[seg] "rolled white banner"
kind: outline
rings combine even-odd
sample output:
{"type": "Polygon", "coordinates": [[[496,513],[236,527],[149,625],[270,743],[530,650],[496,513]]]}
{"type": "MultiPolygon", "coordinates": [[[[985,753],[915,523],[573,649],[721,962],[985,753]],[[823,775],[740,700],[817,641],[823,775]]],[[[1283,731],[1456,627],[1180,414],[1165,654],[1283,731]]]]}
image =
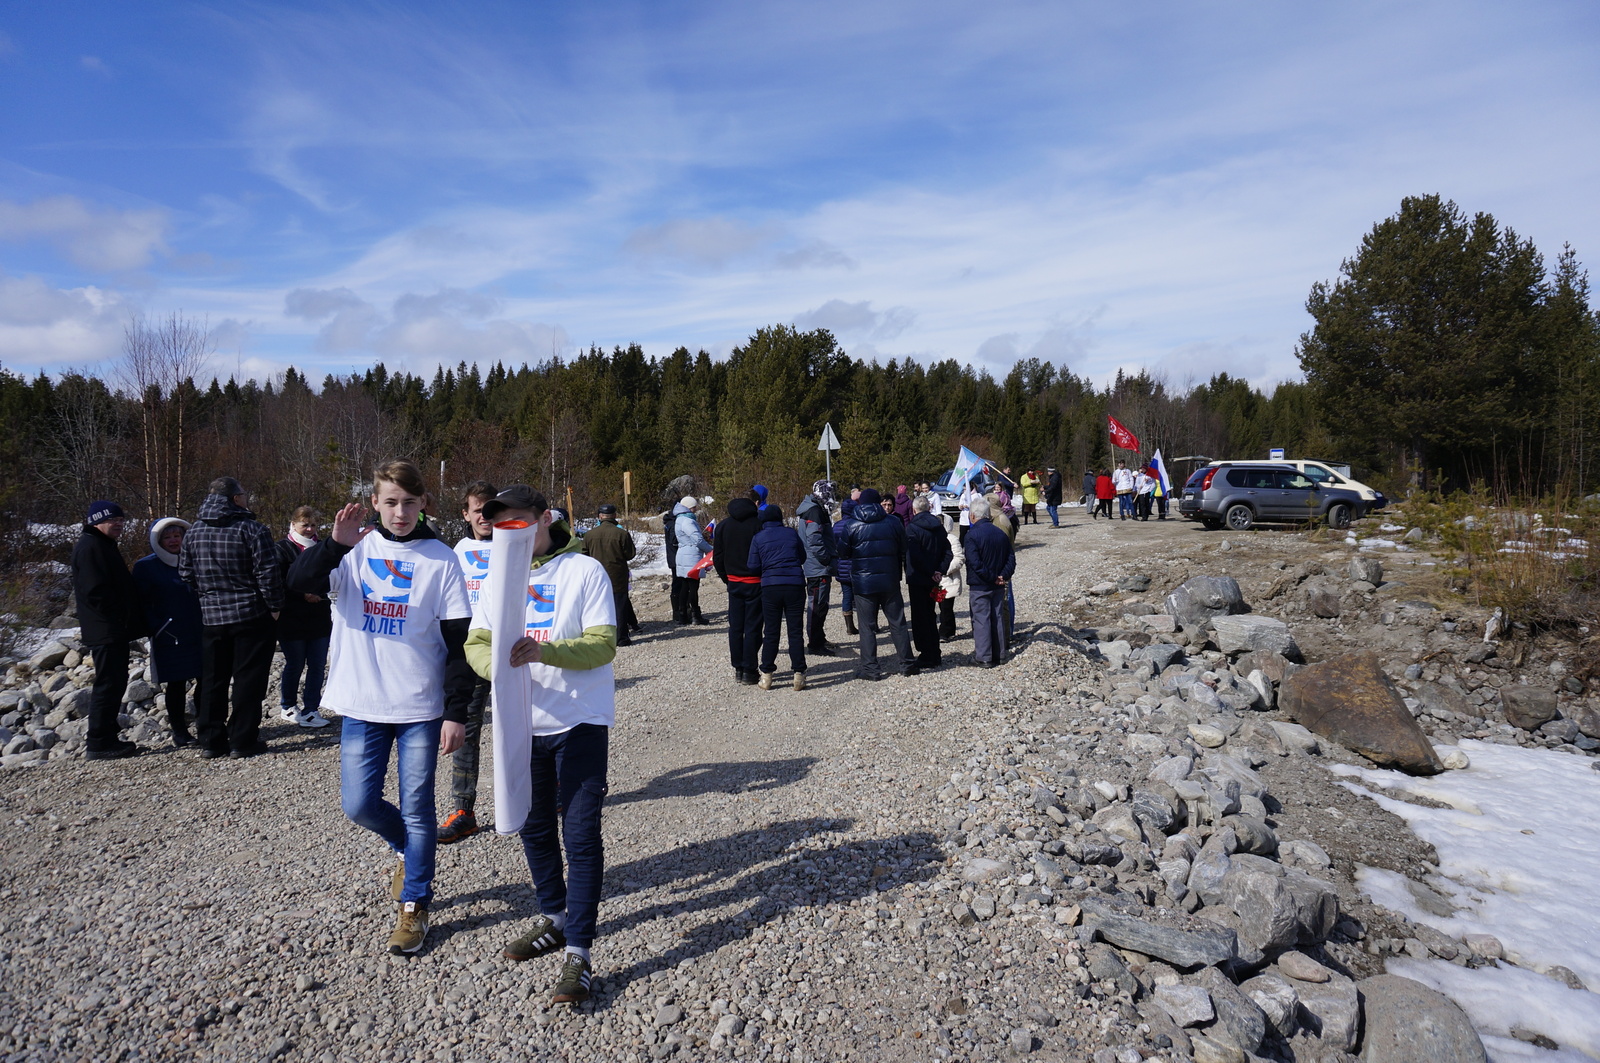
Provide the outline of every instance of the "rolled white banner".
{"type": "Polygon", "coordinates": [[[479,618],[486,623],[491,633],[493,715],[492,742],[494,761],[495,829],[500,834],[516,833],[524,824],[531,806],[530,760],[532,683],[528,667],[513,667],[510,663],[511,647],[525,634],[529,579],[536,528],[521,521],[507,521],[494,525],[489,570],[480,595],[479,618]]]}

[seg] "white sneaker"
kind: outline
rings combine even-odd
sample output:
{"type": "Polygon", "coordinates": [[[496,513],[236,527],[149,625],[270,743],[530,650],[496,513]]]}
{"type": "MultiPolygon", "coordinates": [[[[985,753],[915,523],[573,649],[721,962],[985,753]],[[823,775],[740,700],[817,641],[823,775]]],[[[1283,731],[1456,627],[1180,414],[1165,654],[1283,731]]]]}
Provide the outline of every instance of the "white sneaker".
{"type": "Polygon", "coordinates": [[[280,707],[279,717],[284,721],[294,723],[300,723],[300,714],[297,708],[293,706],[280,707]]]}
{"type": "Polygon", "coordinates": [[[320,728],[328,726],[330,721],[320,716],[317,710],[309,710],[297,715],[296,721],[300,727],[311,729],[320,728]]]}

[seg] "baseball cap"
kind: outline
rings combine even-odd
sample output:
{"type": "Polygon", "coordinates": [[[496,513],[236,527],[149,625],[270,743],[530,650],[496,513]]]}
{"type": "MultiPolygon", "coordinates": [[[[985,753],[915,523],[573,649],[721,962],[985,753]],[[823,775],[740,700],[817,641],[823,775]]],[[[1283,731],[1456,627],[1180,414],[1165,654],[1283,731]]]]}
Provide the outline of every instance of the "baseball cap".
{"type": "Polygon", "coordinates": [[[549,508],[547,500],[542,493],[526,485],[514,485],[505,489],[483,505],[482,509],[483,517],[487,520],[494,521],[498,515],[508,509],[533,510],[541,514],[549,508]]]}
{"type": "Polygon", "coordinates": [[[91,525],[101,523],[106,521],[125,517],[124,511],[117,503],[106,500],[96,500],[88,508],[85,523],[91,525]]]}

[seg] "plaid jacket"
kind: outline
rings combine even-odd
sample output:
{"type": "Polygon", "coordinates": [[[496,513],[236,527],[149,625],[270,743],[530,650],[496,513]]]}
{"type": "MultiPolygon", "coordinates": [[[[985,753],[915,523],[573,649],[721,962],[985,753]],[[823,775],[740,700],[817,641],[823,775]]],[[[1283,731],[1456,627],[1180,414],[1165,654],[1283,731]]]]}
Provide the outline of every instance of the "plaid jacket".
{"type": "Polygon", "coordinates": [[[179,559],[179,575],[195,589],[200,601],[203,623],[210,627],[253,620],[283,610],[285,596],[283,568],[269,529],[226,496],[211,494],[203,501],[197,522],[184,537],[179,559]]]}

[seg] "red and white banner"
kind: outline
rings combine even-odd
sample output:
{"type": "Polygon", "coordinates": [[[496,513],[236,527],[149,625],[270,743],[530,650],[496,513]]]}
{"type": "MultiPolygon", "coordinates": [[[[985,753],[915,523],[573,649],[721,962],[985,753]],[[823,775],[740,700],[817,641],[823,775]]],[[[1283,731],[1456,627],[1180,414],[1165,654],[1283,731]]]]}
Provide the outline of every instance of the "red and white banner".
{"type": "Polygon", "coordinates": [[[1140,448],[1138,439],[1112,415],[1108,415],[1110,438],[1114,446],[1123,449],[1137,452],[1140,448]]]}

